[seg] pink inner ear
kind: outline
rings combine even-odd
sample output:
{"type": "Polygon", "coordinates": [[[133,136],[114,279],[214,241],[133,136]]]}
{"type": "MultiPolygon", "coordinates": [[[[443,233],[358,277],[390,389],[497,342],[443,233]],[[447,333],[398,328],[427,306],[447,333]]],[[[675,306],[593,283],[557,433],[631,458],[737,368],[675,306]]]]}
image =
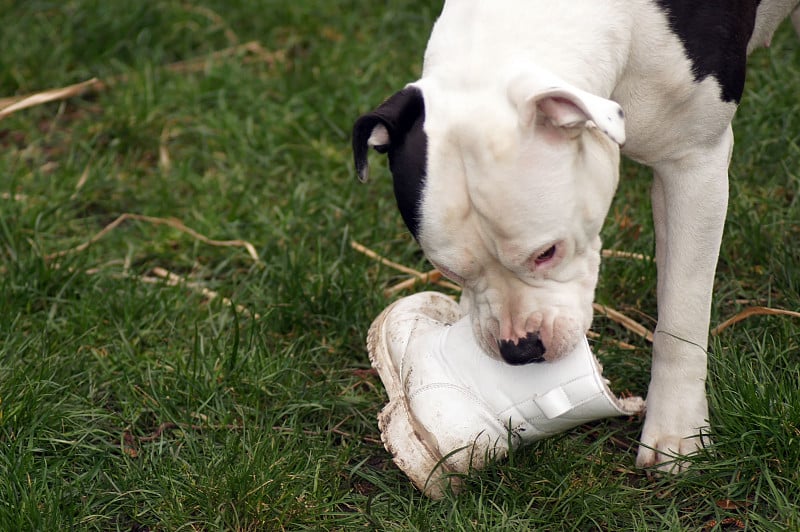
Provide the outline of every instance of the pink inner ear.
{"type": "Polygon", "coordinates": [[[580,125],[591,119],[569,99],[556,96],[543,98],[537,102],[538,110],[542,113],[555,125],[561,127],[570,127],[580,125]]]}

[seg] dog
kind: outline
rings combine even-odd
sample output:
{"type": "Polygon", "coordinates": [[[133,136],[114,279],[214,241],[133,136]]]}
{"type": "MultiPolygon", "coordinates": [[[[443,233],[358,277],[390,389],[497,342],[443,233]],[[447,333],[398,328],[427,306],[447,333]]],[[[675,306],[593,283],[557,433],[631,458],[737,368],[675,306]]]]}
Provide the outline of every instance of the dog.
{"type": "Polygon", "coordinates": [[[368,148],[387,154],[397,203],[404,222],[432,264],[463,289],[461,304],[484,351],[513,365],[557,359],[573,349],[590,327],[601,252],[600,231],[618,184],[620,154],[653,168],[651,196],[656,238],[658,316],[645,418],[636,465],[679,473],[687,464],[678,458],[697,452],[707,439],[708,410],[705,386],[712,287],[727,208],[729,164],[733,145],[732,120],[744,89],[747,55],[755,48],[768,45],[776,28],[788,15],[800,35],[799,0],[637,0],[503,1],[453,0],[446,2],[429,38],[421,76],[355,122],[352,140],[356,170],[361,181],[368,179],[368,148]]]}

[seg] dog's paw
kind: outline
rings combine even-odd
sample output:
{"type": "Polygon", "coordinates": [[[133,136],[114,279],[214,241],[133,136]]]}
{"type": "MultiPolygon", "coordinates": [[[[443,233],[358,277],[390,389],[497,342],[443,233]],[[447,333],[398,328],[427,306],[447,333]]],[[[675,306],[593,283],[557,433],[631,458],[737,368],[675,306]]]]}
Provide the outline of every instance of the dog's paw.
{"type": "Polygon", "coordinates": [[[664,473],[680,473],[689,466],[686,457],[693,454],[710,444],[708,425],[708,415],[707,402],[704,394],[700,393],[691,401],[660,401],[655,397],[647,397],[647,411],[636,462],[637,467],[651,468],[664,473]]]}
{"type": "Polygon", "coordinates": [[[680,473],[686,470],[689,464],[686,459],[687,456],[694,454],[711,442],[704,428],[697,428],[688,431],[684,434],[664,432],[658,432],[649,434],[643,433],[641,443],[637,454],[636,465],[641,468],[654,469],[661,473],[680,473]]]}

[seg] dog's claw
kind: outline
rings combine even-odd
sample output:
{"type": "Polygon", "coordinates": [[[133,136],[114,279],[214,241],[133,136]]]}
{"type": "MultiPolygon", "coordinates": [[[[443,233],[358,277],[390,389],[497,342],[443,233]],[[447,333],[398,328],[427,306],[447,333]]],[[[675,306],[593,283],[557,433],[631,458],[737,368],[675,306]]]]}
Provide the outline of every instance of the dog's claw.
{"type": "Polygon", "coordinates": [[[648,469],[655,469],[658,473],[675,474],[681,473],[688,469],[690,463],[686,458],[697,453],[711,442],[709,438],[701,428],[686,437],[672,434],[662,434],[653,439],[648,438],[646,434],[643,434],[642,441],[638,451],[636,462],[637,467],[648,469]]]}

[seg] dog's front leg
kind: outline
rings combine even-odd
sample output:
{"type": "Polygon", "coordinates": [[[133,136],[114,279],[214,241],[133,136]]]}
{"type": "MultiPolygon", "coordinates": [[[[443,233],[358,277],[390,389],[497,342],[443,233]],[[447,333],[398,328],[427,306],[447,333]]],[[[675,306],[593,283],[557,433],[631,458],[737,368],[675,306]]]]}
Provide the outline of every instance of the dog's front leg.
{"type": "Polygon", "coordinates": [[[647,398],[647,413],[636,464],[643,467],[657,465],[662,471],[679,471],[686,465],[674,459],[675,455],[689,455],[704,444],[700,435],[708,425],[708,411],[705,384],[707,369],[707,347],[713,284],[727,206],[728,182],[727,173],[733,141],[730,126],[715,145],[697,149],[677,160],[654,165],[655,175],[652,191],[653,213],[656,231],[656,259],[658,271],[658,320],[655,333],[651,377],[647,398]]]}

